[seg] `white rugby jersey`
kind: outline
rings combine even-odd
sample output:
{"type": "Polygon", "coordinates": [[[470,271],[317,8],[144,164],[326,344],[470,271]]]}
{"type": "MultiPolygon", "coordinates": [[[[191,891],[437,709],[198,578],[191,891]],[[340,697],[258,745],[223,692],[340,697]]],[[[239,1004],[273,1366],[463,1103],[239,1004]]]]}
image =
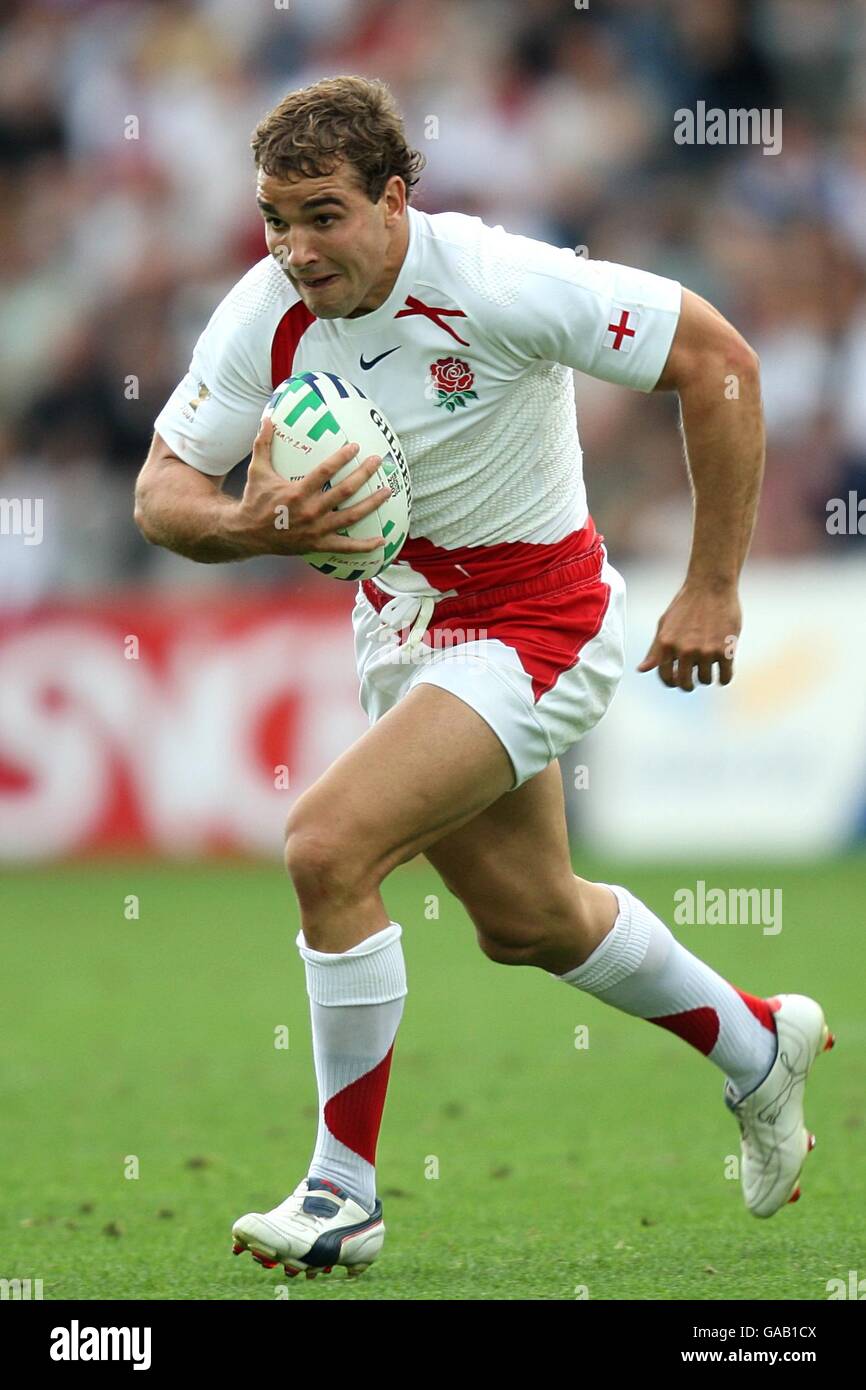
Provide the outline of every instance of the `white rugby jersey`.
{"type": "Polygon", "coordinates": [[[375,310],[358,318],[319,319],[306,307],[277,261],[269,254],[247,272],[221,302],[195,345],[189,370],[155,421],[155,428],[178,457],[208,475],[224,475],[250,452],[264,407],[275,386],[292,373],[323,370],[350,380],[382,409],[397,432],[410,468],[413,498],[410,532],[398,558],[375,582],[389,593],[414,592],[437,596],[502,584],[542,570],[575,552],[574,535],[589,525],[571,369],[647,392],[655,386],[668,356],[681,307],[680,283],[633,268],[586,258],[459,213],[428,214],[408,205],[408,249],[390,296],[375,310]]]}

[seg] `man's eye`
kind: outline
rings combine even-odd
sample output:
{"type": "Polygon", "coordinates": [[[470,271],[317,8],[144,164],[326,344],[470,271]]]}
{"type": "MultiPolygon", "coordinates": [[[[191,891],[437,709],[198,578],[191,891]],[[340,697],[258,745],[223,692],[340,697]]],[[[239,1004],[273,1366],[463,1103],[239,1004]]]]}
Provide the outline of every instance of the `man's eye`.
{"type": "MultiPolygon", "coordinates": [[[[335,220],[334,215],[324,214],[316,215],[315,221],[319,224],[329,224],[335,220]]],[[[274,228],[286,226],[281,219],[270,217],[265,217],[266,224],[274,228]]]]}

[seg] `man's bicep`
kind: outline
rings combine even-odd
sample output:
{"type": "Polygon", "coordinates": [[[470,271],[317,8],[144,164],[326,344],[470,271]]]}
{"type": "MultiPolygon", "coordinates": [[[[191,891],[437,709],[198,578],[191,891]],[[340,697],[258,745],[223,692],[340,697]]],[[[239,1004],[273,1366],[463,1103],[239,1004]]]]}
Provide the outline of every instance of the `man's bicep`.
{"type": "Polygon", "coordinates": [[[742,360],[753,357],[752,351],[732,324],[711,303],[683,286],[682,297],[682,308],[674,337],[664,367],[654,388],[659,391],[678,389],[700,370],[701,364],[716,356],[734,372],[742,360]]]}

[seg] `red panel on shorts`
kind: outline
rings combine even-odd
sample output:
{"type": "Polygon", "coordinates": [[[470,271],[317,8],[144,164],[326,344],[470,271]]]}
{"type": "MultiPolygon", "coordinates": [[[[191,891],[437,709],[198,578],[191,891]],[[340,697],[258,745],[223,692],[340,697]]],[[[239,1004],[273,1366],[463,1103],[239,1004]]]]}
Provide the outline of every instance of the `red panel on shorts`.
{"type": "MultiPolygon", "coordinates": [[[[497,546],[444,550],[423,539],[410,542],[412,568],[421,571],[433,588],[458,587],[458,595],[437,601],[423,641],[428,647],[456,647],[463,641],[498,640],[514,649],[531,680],[534,701],[553,687],[562,674],[576,666],[582,649],[601,629],[610,599],[610,586],[599,578],[604,560],[603,541],[590,516],[584,528],[549,546],[510,541],[497,546]],[[472,576],[461,575],[456,568],[465,561],[474,568],[472,576]],[[449,633],[446,640],[436,634],[449,633]],[[421,559],[421,547],[428,548],[421,559]]],[[[380,612],[390,596],[369,579],[360,586],[376,610],[380,612]]]]}
{"type": "Polygon", "coordinates": [[[422,537],[408,538],[399,552],[399,560],[408,562],[413,570],[421,574],[432,588],[442,591],[474,592],[535,578],[547,570],[583,555],[591,549],[599,537],[591,515],[582,528],[571,533],[559,541],[547,544],[521,541],[507,541],[492,545],[470,546],[446,549],[422,537]]]}
{"type": "MultiPolygon", "coordinates": [[[[581,583],[558,591],[507,603],[499,613],[472,617],[476,638],[497,639],[514,648],[524,669],[532,679],[533,700],[537,700],[554,686],[560,675],[577,664],[582,648],[600,631],[610,598],[610,586],[600,582],[581,583]]],[[[442,627],[447,627],[454,621],[450,619],[442,627]]]]}

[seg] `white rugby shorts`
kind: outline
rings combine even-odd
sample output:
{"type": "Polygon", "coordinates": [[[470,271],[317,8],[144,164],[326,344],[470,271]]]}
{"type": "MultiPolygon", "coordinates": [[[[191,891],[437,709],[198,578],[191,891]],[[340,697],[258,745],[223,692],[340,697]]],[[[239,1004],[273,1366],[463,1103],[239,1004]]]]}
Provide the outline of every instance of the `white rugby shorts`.
{"type": "Polygon", "coordinates": [[[370,580],[359,586],[352,615],[360,703],[372,725],[419,683],[427,682],[449,691],[478,712],[504,745],[513,766],[515,790],[569,749],[600,721],[612,700],[624,668],[625,582],[609,561],[601,538],[587,554],[517,583],[435,601],[407,595],[394,600],[370,580]]]}

